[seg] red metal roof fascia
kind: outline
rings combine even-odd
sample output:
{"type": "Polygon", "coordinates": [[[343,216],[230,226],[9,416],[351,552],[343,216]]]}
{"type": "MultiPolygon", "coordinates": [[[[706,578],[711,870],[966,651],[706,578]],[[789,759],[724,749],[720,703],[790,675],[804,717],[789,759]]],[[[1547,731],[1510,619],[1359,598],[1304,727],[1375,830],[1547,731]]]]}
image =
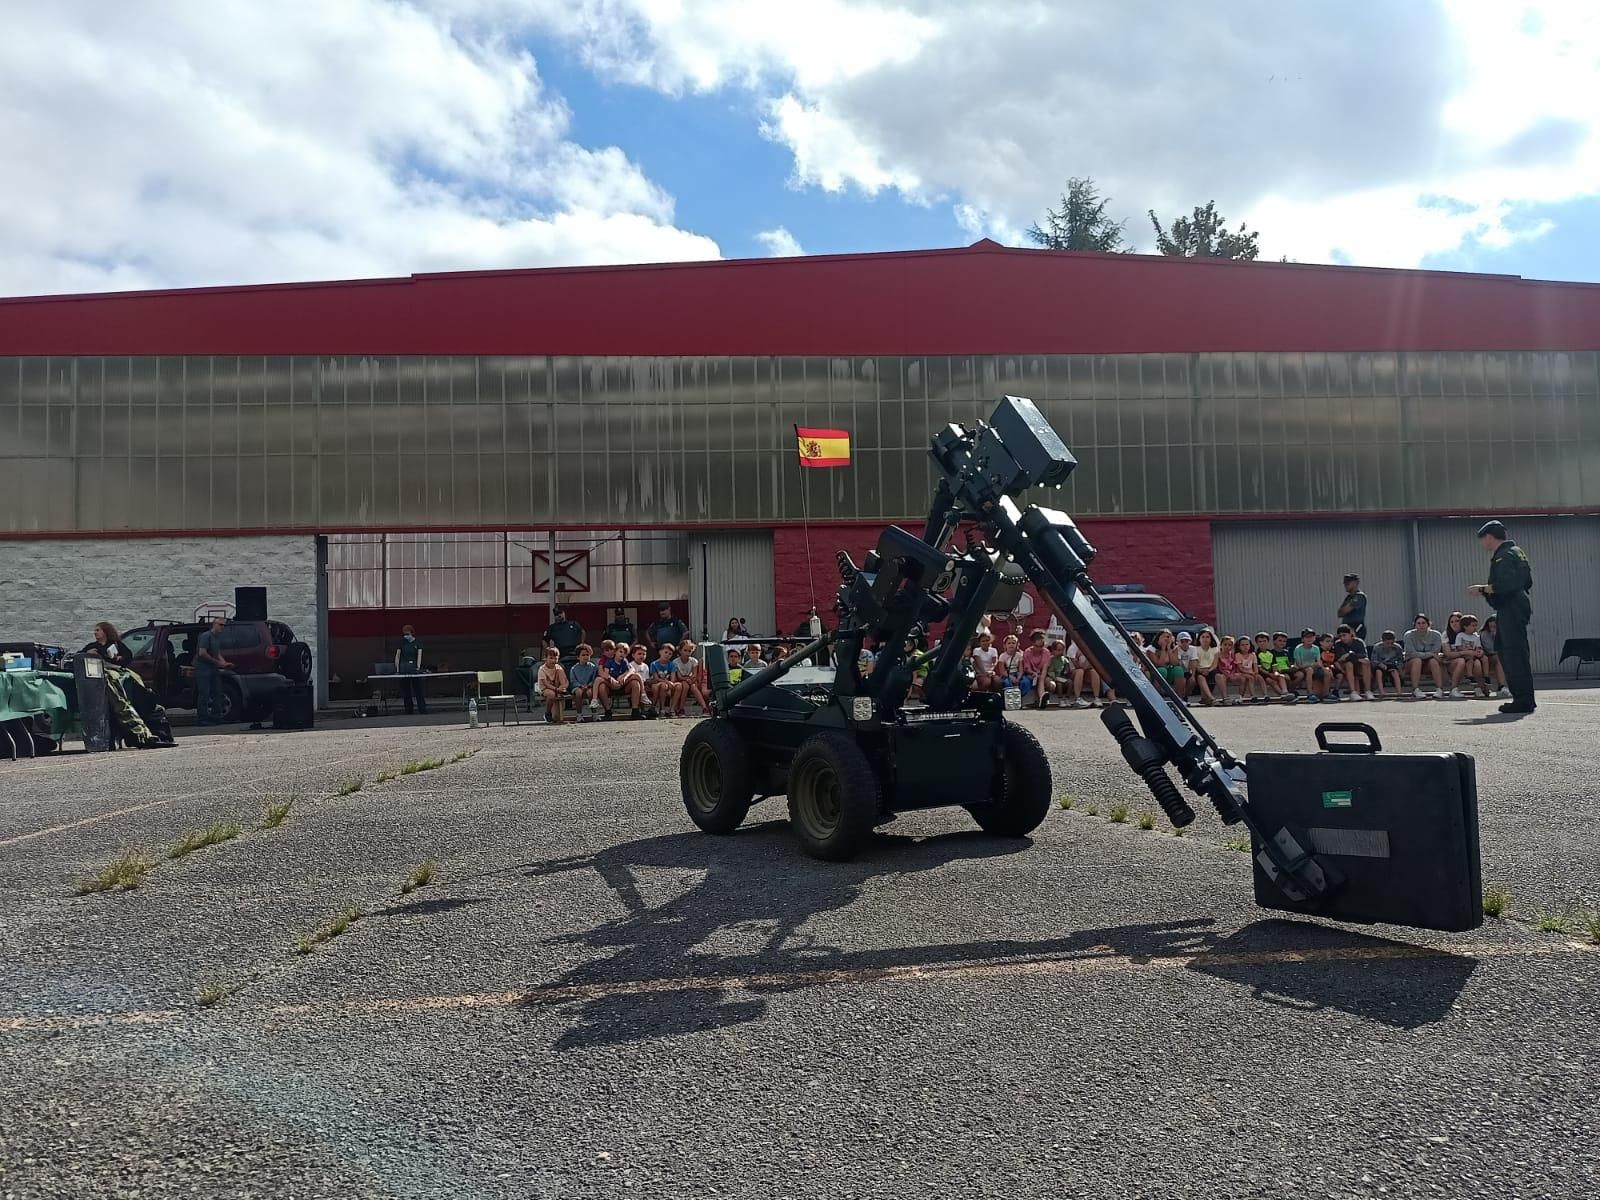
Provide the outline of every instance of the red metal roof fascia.
{"type": "Polygon", "coordinates": [[[1600,349],[1600,285],[1529,282],[1519,277],[1022,250],[983,245],[951,250],[645,265],[434,274],[392,279],[0,300],[0,354],[465,354],[796,355],[1105,353],[1278,350],[1338,351],[1600,349]]]}

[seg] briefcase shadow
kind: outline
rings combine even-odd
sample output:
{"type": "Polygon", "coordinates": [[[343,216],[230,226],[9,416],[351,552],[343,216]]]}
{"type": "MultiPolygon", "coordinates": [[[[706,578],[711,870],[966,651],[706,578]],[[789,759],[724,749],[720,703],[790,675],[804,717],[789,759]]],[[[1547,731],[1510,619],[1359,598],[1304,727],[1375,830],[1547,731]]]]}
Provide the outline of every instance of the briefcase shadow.
{"type": "Polygon", "coordinates": [[[1241,929],[1193,958],[1188,968],[1249,988],[1256,1000],[1308,1013],[1332,1009],[1407,1030],[1439,1021],[1448,1014],[1479,960],[1433,946],[1402,942],[1308,922],[1266,918],[1241,929]]]}

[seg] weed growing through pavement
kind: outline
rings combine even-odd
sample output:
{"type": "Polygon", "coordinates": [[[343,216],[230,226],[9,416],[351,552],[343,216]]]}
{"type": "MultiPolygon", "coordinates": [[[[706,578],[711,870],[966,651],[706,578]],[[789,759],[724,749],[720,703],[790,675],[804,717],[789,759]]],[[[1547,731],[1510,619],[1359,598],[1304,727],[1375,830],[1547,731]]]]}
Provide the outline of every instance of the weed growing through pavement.
{"type": "Polygon", "coordinates": [[[76,894],[83,895],[113,890],[133,890],[141,885],[152,868],[152,863],[141,853],[130,848],[104,867],[92,878],[81,882],[77,885],[76,894]]]}
{"type": "Polygon", "coordinates": [[[1179,838],[1186,836],[1187,831],[1186,827],[1178,826],[1174,826],[1172,829],[1172,836],[1179,838]]]}
{"type": "Polygon", "coordinates": [[[1154,826],[1154,814],[1149,809],[1141,812],[1137,820],[1137,826],[1140,830],[1147,831],[1153,830],[1154,826]]]}
{"type": "Polygon", "coordinates": [[[222,843],[239,836],[242,830],[238,824],[231,822],[215,822],[205,828],[192,830],[171,847],[167,855],[168,859],[179,859],[197,850],[222,843]]]}
{"type": "Polygon", "coordinates": [[[1596,944],[1600,944],[1600,911],[1590,910],[1585,910],[1580,915],[1579,919],[1590,941],[1596,944]]]}
{"type": "Polygon", "coordinates": [[[1091,804],[1084,810],[1088,816],[1094,817],[1098,815],[1098,805],[1091,804]]]}
{"type": "Polygon", "coordinates": [[[1567,932],[1567,918],[1562,914],[1541,912],[1536,915],[1536,926],[1540,931],[1558,933],[1567,932]]]}
{"type": "Polygon", "coordinates": [[[1249,852],[1252,846],[1250,837],[1246,835],[1237,835],[1222,843],[1224,848],[1240,852],[1249,852]]]}
{"type": "Polygon", "coordinates": [[[1482,907],[1485,915],[1497,918],[1504,914],[1509,904],[1510,896],[1506,890],[1499,888],[1488,888],[1483,895],[1482,907]]]}
{"type": "Polygon", "coordinates": [[[197,989],[195,1000],[198,1007],[211,1007],[218,1003],[228,995],[231,989],[220,983],[212,982],[203,985],[197,989]]]}
{"type": "Polygon", "coordinates": [[[289,814],[295,799],[291,797],[280,800],[269,800],[265,809],[259,828],[263,830],[275,828],[283,824],[289,814]]]}
{"type": "Polygon", "coordinates": [[[1108,818],[1113,823],[1125,823],[1127,819],[1129,810],[1127,805],[1119,802],[1111,806],[1108,812],[1108,818]]]}
{"type": "Polygon", "coordinates": [[[352,777],[342,782],[333,793],[337,797],[344,797],[359,792],[363,786],[363,780],[358,777],[352,777]]]}
{"type": "Polygon", "coordinates": [[[459,751],[451,756],[448,761],[452,764],[466,759],[477,753],[476,748],[459,751]]]}
{"type": "Polygon", "coordinates": [[[343,934],[356,921],[365,915],[364,910],[357,906],[353,906],[342,911],[316,930],[298,937],[295,944],[295,953],[301,955],[309,955],[319,946],[343,934]]]}
{"type": "Polygon", "coordinates": [[[408,776],[439,768],[450,762],[459,761],[464,755],[448,760],[443,758],[423,759],[409,761],[397,767],[384,770],[374,777],[374,783],[385,783],[402,776],[408,776]]]}
{"type": "Polygon", "coordinates": [[[1057,797],[1057,806],[1063,810],[1070,810],[1073,806],[1075,802],[1072,796],[1068,794],[1063,794],[1057,797]]]}
{"type": "Polygon", "coordinates": [[[400,890],[402,895],[407,894],[431,883],[435,877],[436,871],[431,861],[426,861],[413,869],[409,876],[403,883],[400,890]]]}

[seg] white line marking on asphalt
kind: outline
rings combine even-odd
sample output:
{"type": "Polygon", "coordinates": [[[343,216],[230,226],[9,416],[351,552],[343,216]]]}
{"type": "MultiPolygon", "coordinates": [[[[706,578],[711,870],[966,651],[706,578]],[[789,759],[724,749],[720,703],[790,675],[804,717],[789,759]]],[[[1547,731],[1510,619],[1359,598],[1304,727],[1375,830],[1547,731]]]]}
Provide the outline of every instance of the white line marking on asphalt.
{"type": "MultiPolygon", "coordinates": [[[[1438,959],[1513,959],[1596,953],[1600,948],[1576,941],[1523,945],[1480,943],[1449,947],[1406,945],[1289,948],[1259,952],[1225,953],[1201,951],[1150,958],[1124,955],[1107,946],[1092,947],[1079,956],[962,963],[708,976],[683,976],[573,984],[555,984],[523,989],[461,994],[379,998],[328,1003],[232,1007],[228,1014],[295,1020],[320,1020],[430,1011],[487,1009],[601,999],[618,996],[694,991],[753,990],[883,983],[936,982],[940,980],[1121,973],[1246,965],[1354,963],[1438,959]]],[[[108,1026],[160,1025],[179,1019],[187,1010],[159,1009],[79,1015],[46,1014],[0,1016],[0,1032],[56,1031],[108,1026]]]]}
{"type": "MultiPolygon", "coordinates": [[[[52,834],[69,831],[116,817],[135,813],[164,805],[216,795],[225,791],[246,789],[281,777],[269,773],[239,783],[231,783],[208,790],[159,799],[87,817],[71,822],[6,838],[0,840],[0,847],[15,845],[52,834]]],[[[354,761],[363,756],[357,755],[325,762],[323,766],[335,766],[354,761]]]]}

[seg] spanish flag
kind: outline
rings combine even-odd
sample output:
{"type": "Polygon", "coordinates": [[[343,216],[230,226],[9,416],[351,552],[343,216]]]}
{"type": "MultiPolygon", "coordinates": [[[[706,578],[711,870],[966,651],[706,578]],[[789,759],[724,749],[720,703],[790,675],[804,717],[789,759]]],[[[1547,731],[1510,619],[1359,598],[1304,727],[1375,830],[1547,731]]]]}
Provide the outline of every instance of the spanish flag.
{"type": "Polygon", "coordinates": [[[795,426],[800,466],[817,468],[848,466],[850,462],[850,445],[848,432],[844,430],[795,426]]]}

